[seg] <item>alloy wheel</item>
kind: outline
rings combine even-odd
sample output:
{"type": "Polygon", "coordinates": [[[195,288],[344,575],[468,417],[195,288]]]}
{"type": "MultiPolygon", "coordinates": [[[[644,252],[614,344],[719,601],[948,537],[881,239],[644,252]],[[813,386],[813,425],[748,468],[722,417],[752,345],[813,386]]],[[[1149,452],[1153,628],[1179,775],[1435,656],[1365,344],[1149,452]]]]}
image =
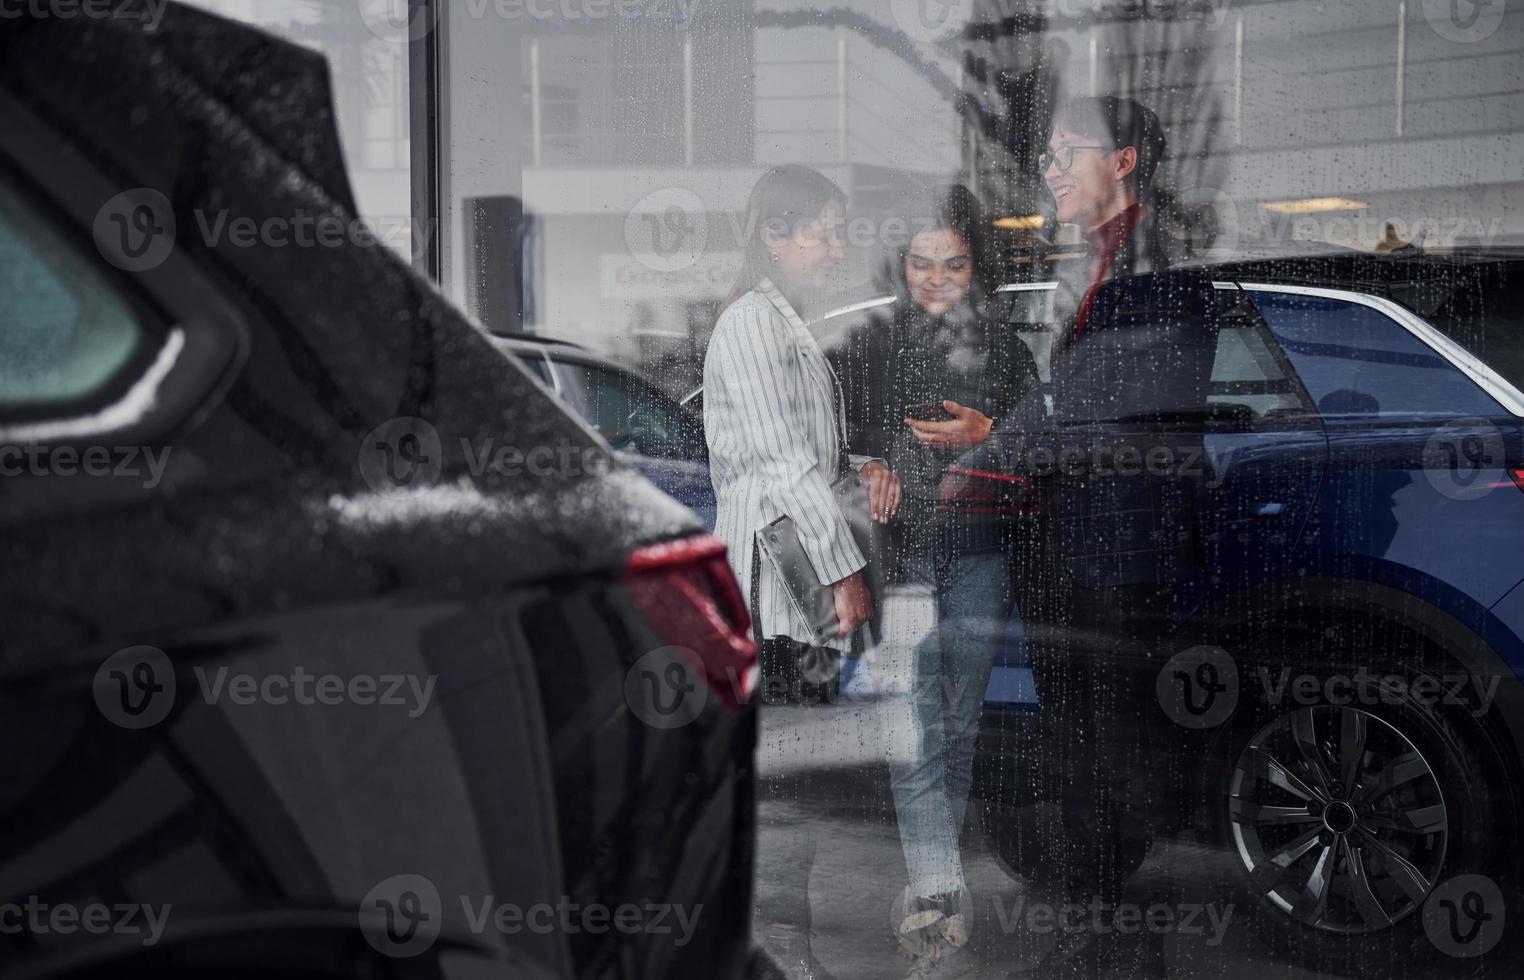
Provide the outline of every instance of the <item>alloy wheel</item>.
{"type": "Polygon", "coordinates": [[[1380,717],[1353,706],[1313,706],[1284,715],[1262,728],[1240,754],[1229,789],[1229,814],[1236,846],[1253,888],[1297,922],[1320,930],[1361,935],[1386,929],[1418,909],[1439,880],[1451,828],[1438,779],[1430,761],[1399,730],[1380,717]]]}

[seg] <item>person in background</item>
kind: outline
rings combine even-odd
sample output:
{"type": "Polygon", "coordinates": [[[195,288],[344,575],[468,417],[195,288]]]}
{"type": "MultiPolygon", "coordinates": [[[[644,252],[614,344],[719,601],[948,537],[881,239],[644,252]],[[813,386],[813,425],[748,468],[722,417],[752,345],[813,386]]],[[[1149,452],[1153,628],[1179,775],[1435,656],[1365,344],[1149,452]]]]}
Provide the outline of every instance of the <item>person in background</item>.
{"type": "MultiPolygon", "coordinates": [[[[1162,938],[1150,932],[1124,937],[1110,919],[1132,874],[1146,856],[1153,836],[1153,786],[1160,782],[1147,754],[1153,694],[1128,665],[1147,661],[1169,620],[1174,599],[1163,549],[1133,543],[1127,514],[1149,514],[1169,488],[1146,477],[1096,477],[1089,483],[1090,500],[1107,500],[1105,507],[1063,512],[1064,502],[1085,497],[1069,494],[1062,479],[1044,511],[1058,518],[1048,522],[1049,571],[1039,591],[1021,598],[1043,623],[1056,626],[1033,648],[1033,673],[1042,710],[1059,740],[1052,746],[1061,767],[1063,833],[1049,843],[1066,903],[1103,909],[1100,928],[1063,933],[1037,969],[1042,976],[1090,976],[1123,968],[1129,976],[1164,977],[1162,938]]],[[[1040,398],[1029,398],[1009,414],[987,442],[962,462],[965,466],[1001,470],[1004,461],[1021,459],[1036,440],[1086,432],[1085,423],[1145,415],[1189,400],[1186,394],[1160,383],[1159,358],[1180,362],[1171,379],[1209,369],[1214,343],[1203,342],[1186,323],[1160,323],[1148,337],[1171,337],[1169,350],[1132,349],[1122,334],[1108,342],[1097,299],[1104,285],[1115,279],[1168,271],[1171,250],[1162,230],[1152,181],[1167,144],[1155,113],[1131,99],[1102,97],[1072,99],[1058,110],[1040,168],[1058,223],[1077,225],[1089,249],[1083,260],[1054,262],[1058,327],[1050,367],[1052,415],[1040,398]]],[[[947,481],[943,492],[954,501],[960,487],[947,481]]]]}
{"type": "MultiPolygon", "coordinates": [[[[896,294],[894,304],[850,331],[829,356],[844,389],[849,443],[856,452],[885,458],[902,483],[903,503],[890,531],[898,578],[933,588],[938,622],[914,650],[908,731],[891,731],[891,779],[909,881],[896,916],[898,939],[914,962],[912,977],[950,977],[967,975],[968,908],[958,843],[970,787],[974,739],[994,655],[1013,603],[1008,562],[1010,522],[998,514],[939,513],[936,492],[950,463],[987,439],[994,423],[1039,382],[1035,359],[1024,343],[987,318],[985,303],[992,285],[984,257],[987,221],[977,201],[965,187],[954,185],[911,219],[914,236],[890,255],[888,272],[896,294]]],[[[904,716],[885,711],[886,727],[906,728],[904,716]]]]}
{"type": "Polygon", "coordinates": [[[1047,148],[1038,159],[1039,172],[1053,200],[1055,222],[1079,226],[1089,251],[1087,261],[1055,263],[1060,286],[1059,313],[1067,322],[1067,329],[1059,339],[1060,348],[1070,346],[1081,336],[1100,285],[1118,275],[1142,275],[1167,269],[1171,250],[1154,201],[1154,174],[1167,146],[1160,122],[1151,110],[1133,100],[1111,97],[1072,98],[1057,110],[1047,148]]]}
{"type": "Polygon", "coordinates": [[[807,650],[811,632],[792,610],[783,584],[756,550],[756,533],[780,516],[791,516],[799,526],[802,545],[822,584],[832,584],[839,623],[838,649],[850,649],[850,635],[873,616],[873,603],[862,573],[866,563],[831,488],[849,462],[868,486],[874,518],[886,522],[898,511],[899,483],[881,460],[846,459],[835,376],[802,318],[834,284],[844,254],[840,234],[845,216],[845,194],[826,177],[804,166],[785,166],[769,169],[757,182],[747,206],[759,232],[748,245],[740,277],[713,330],[704,361],[704,422],[717,505],[716,534],[726,543],[732,568],[749,596],[764,665],[794,662],[807,650]]]}

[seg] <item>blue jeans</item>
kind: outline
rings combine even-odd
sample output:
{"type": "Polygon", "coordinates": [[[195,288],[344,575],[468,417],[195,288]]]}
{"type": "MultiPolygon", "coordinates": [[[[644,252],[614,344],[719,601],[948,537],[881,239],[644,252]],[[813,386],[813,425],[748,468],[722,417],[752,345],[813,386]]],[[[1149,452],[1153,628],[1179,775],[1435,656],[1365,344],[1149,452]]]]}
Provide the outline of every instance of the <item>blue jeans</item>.
{"type": "Polygon", "coordinates": [[[1015,613],[1007,551],[991,551],[923,559],[911,564],[910,578],[934,585],[938,622],[913,652],[909,715],[915,728],[908,756],[891,755],[891,782],[912,894],[923,897],[960,890],[964,884],[958,844],[971,784],[971,769],[982,706],[994,656],[1008,620],[1015,613]]]}

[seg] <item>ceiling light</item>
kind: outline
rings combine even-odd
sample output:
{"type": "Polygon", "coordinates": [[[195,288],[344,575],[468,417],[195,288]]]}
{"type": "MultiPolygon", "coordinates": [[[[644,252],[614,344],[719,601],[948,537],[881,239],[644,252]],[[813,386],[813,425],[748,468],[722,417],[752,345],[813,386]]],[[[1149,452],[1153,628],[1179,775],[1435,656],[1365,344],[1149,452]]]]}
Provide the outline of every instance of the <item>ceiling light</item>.
{"type": "Polygon", "coordinates": [[[1301,214],[1348,210],[1358,210],[1368,208],[1368,204],[1353,200],[1336,197],[1319,197],[1262,203],[1260,207],[1268,211],[1284,214],[1301,214]]]}
{"type": "Polygon", "coordinates": [[[992,223],[994,227],[1007,230],[1033,230],[1041,228],[1044,223],[1044,217],[1038,214],[1022,216],[1005,216],[994,219],[992,223]]]}

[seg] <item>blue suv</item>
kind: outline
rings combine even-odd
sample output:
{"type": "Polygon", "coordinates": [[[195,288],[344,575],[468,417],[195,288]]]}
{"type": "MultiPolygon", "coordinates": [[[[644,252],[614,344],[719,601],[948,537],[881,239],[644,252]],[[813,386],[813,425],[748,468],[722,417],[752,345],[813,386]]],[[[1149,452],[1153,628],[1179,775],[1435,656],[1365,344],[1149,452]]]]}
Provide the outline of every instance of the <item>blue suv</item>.
{"type": "MultiPolygon", "coordinates": [[[[1138,724],[1115,726],[1109,736],[1148,744],[1143,781],[1157,784],[1143,837],[1186,828],[1227,848],[1259,901],[1264,936],[1324,964],[1343,953],[1351,963],[1416,934],[1426,900],[1465,872],[1481,873],[1503,891],[1516,887],[1517,852],[1498,850],[1518,825],[1524,709],[1524,393],[1524,257],[1481,250],[1440,255],[1351,255],[1245,263],[1117,280],[1102,287],[1082,338],[1058,360],[1041,400],[1026,405],[1028,438],[1001,447],[998,464],[1021,479],[1035,518],[1017,558],[1026,630],[1040,649],[1057,646],[1121,699],[1111,702],[1138,724]],[[1095,596],[1146,586],[1166,598],[1103,630],[1064,612],[1095,596]]],[[[1063,769],[1063,691],[1044,691],[1043,675],[1007,646],[990,681],[976,767],[988,838],[1007,869],[1038,880],[1055,869],[1054,834],[1031,824],[1034,800],[1063,798],[1066,782],[1090,777],[1063,769]]],[[[1012,330],[1048,344],[1043,314],[1053,283],[1008,286],[1012,330]]]]}

